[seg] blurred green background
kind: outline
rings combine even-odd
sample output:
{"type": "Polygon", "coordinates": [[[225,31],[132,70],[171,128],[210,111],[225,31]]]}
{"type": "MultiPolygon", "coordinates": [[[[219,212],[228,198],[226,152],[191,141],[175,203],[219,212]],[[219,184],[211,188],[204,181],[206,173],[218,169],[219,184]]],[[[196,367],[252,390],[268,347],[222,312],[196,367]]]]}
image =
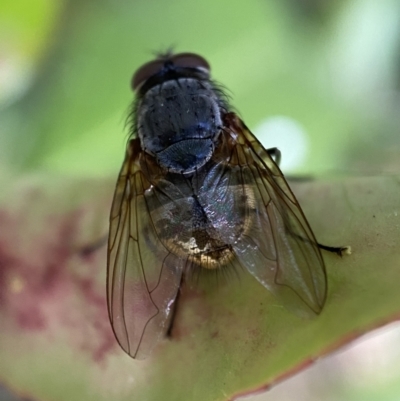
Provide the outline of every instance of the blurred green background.
{"type": "MultiPolygon", "coordinates": [[[[284,172],[320,175],[333,174],[379,174],[400,171],[400,95],[400,2],[396,0],[265,0],[230,1],[138,0],[133,1],[99,0],[64,1],[46,0],[3,0],[0,4],[0,175],[13,175],[38,170],[64,175],[116,177],[121,164],[128,132],[125,123],[133,97],[129,85],[131,75],[140,65],[153,57],[153,53],[173,46],[178,51],[196,52],[206,57],[211,64],[213,77],[227,87],[233,104],[248,125],[268,147],[278,146],[282,150],[284,172]]],[[[286,395],[276,395],[276,399],[377,400],[397,400],[400,396],[398,377],[391,374],[393,370],[399,371],[399,358],[378,367],[379,375],[372,374],[361,386],[354,371],[362,367],[354,353],[345,360],[350,368],[335,362],[323,368],[324,376],[332,376],[332,380],[324,381],[324,388],[316,385],[321,374],[321,368],[299,387],[287,385],[286,395]],[[354,376],[345,375],[343,369],[352,370],[354,376]]],[[[397,341],[382,340],[380,355],[400,353],[397,341]]],[[[360,352],[373,358],[376,352],[372,349],[360,352]]],[[[272,392],[263,397],[272,400],[272,392]]]]}
{"type": "Polygon", "coordinates": [[[174,46],[177,51],[193,51],[203,55],[211,62],[213,77],[229,88],[233,104],[247,123],[261,138],[267,146],[279,146],[283,151],[283,169],[317,173],[345,171],[392,171],[398,168],[399,134],[399,115],[400,3],[396,0],[281,0],[217,1],[150,0],[122,1],[100,0],[69,1],[37,0],[2,0],[0,7],[0,158],[2,168],[20,171],[24,169],[43,169],[77,175],[101,175],[116,174],[122,159],[127,133],[124,124],[133,96],[128,86],[132,73],[155,52],[174,46]]]}

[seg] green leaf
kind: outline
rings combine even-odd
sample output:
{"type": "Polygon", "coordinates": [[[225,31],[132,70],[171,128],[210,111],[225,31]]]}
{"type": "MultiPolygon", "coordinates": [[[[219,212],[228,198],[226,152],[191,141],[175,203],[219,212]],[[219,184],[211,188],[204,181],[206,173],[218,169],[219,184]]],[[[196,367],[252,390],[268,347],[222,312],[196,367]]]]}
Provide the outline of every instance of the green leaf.
{"type": "Polygon", "coordinates": [[[312,320],[303,320],[286,311],[270,293],[245,272],[214,285],[200,289],[184,287],[180,300],[172,339],[163,339],[149,360],[136,361],[124,354],[115,341],[108,321],[105,296],[105,272],[106,250],[102,240],[107,231],[107,218],[114,182],[100,180],[75,181],[66,178],[30,175],[13,183],[5,180],[2,184],[6,191],[1,200],[0,216],[0,317],[2,324],[0,339],[0,381],[21,393],[43,400],[158,400],[222,401],[265,387],[308,365],[312,361],[368,331],[400,317],[399,222],[399,177],[360,177],[311,181],[292,186],[319,241],[330,245],[352,245],[353,254],[342,258],[325,253],[329,288],[327,303],[321,315],[312,320]]]}

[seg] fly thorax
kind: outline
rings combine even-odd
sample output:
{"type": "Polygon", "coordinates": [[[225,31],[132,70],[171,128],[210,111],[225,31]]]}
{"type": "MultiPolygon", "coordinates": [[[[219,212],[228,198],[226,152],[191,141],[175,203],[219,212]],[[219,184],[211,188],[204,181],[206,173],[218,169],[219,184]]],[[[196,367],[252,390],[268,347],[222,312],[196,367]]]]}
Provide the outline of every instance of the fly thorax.
{"type": "Polygon", "coordinates": [[[174,172],[189,173],[202,166],[211,158],[222,126],[220,104],[220,100],[209,82],[201,81],[190,78],[180,78],[182,79],[168,81],[152,88],[144,95],[138,106],[138,132],[142,147],[146,152],[154,156],[160,166],[174,172]]]}

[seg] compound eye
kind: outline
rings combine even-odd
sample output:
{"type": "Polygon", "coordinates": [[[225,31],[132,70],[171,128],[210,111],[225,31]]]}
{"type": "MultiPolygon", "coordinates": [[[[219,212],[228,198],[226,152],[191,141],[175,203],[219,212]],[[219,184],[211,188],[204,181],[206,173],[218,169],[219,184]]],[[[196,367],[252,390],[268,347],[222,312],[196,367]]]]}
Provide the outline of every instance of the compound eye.
{"type": "Polygon", "coordinates": [[[200,69],[207,73],[211,72],[210,71],[210,66],[208,62],[201,56],[193,53],[181,53],[176,55],[171,58],[172,63],[176,66],[184,68],[193,68],[200,69]]]}
{"type": "Polygon", "coordinates": [[[131,83],[131,87],[134,91],[143,83],[148,79],[162,70],[164,66],[164,60],[153,60],[141,66],[135,73],[132,78],[131,83]]]}

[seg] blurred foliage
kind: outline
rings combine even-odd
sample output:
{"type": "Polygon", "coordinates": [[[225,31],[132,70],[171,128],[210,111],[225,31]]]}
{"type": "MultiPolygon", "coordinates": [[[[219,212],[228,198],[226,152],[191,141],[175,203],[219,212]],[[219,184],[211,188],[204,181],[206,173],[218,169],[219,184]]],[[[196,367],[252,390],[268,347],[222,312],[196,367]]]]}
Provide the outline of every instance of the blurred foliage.
{"type": "Polygon", "coordinates": [[[398,122],[398,93],[399,5],[395,0],[357,0],[340,2],[307,0],[228,2],[205,1],[192,3],[181,0],[118,2],[107,0],[87,0],[79,2],[25,1],[1,3],[0,12],[3,27],[0,32],[3,66],[0,73],[3,94],[2,98],[0,158],[6,167],[19,170],[37,168],[83,175],[102,175],[116,172],[121,161],[127,133],[124,123],[133,96],[129,88],[130,76],[138,66],[152,57],[152,52],[174,45],[178,51],[195,51],[207,57],[212,65],[213,76],[230,90],[233,104],[252,128],[268,116],[283,115],[296,120],[305,128],[311,143],[306,163],[298,170],[304,172],[320,172],[332,170],[392,170],[398,166],[393,153],[399,149],[398,122]],[[15,88],[7,90],[9,69],[13,68],[15,88]],[[24,90],[20,89],[20,80],[24,83],[24,90]]]}

